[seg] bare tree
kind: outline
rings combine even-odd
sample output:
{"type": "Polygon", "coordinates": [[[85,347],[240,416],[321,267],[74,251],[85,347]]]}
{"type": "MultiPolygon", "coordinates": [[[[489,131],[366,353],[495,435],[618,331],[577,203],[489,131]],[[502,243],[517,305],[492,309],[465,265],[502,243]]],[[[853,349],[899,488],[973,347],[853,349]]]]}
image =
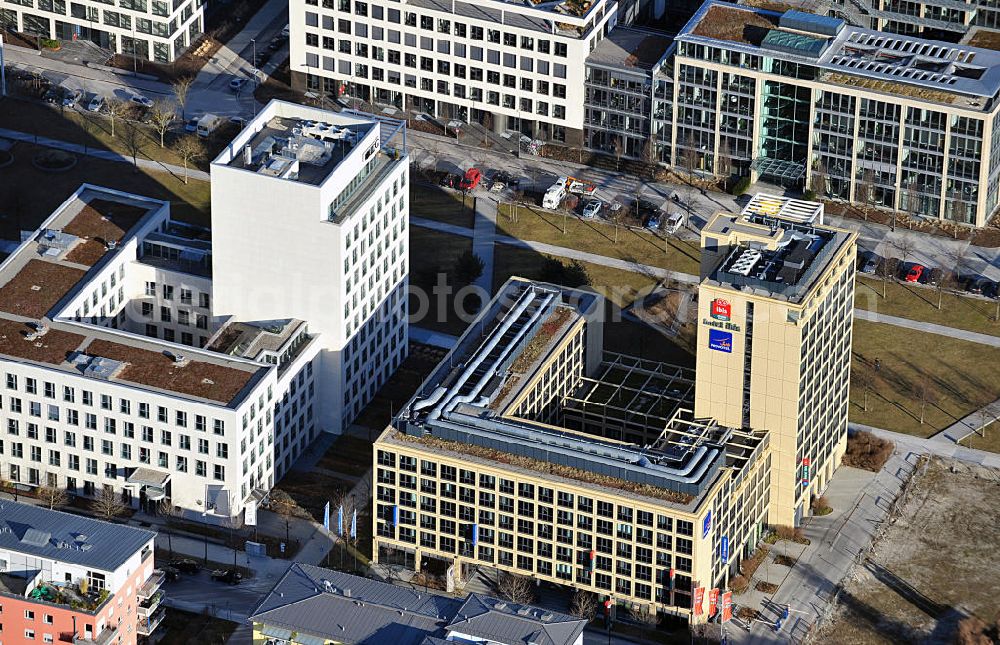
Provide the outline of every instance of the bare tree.
{"type": "Polygon", "coordinates": [[[869,216],[869,209],[874,197],[874,171],[870,169],[865,169],[860,180],[855,184],[855,202],[861,204],[865,221],[867,221],[869,216]]]}
{"type": "Polygon", "coordinates": [[[718,160],[715,169],[716,173],[727,185],[732,174],[733,164],[731,143],[728,138],[723,138],[720,149],[718,153],[718,160]]]}
{"type": "Polygon", "coordinates": [[[621,136],[617,136],[613,138],[612,149],[616,159],[616,170],[620,172],[621,159],[625,152],[624,142],[621,136]]]}
{"type": "Polygon", "coordinates": [[[876,267],[876,275],[882,280],[882,296],[884,300],[887,296],[887,282],[894,277],[898,266],[898,259],[891,257],[885,257],[880,260],[876,267]]]}
{"type": "Polygon", "coordinates": [[[118,495],[111,486],[105,486],[101,491],[98,497],[92,501],[91,506],[95,512],[105,519],[109,520],[121,514],[125,511],[125,506],[118,495]]]}
{"type": "Polygon", "coordinates": [[[498,594],[503,598],[512,602],[520,604],[529,604],[533,601],[535,596],[531,579],[523,576],[507,573],[499,573],[496,585],[498,594]]]}
{"type": "Polygon", "coordinates": [[[195,135],[186,135],[181,137],[174,143],[173,150],[181,159],[184,167],[184,183],[188,184],[188,168],[190,164],[203,158],[205,153],[205,147],[201,140],[195,135]]]}
{"type": "Polygon", "coordinates": [[[928,404],[933,405],[937,400],[937,392],[933,384],[927,378],[921,378],[918,382],[915,389],[915,395],[920,407],[919,421],[921,425],[925,423],[925,411],[928,404]]]}
{"type": "Polygon", "coordinates": [[[907,235],[905,234],[894,242],[894,246],[898,249],[901,255],[901,259],[905,265],[908,261],[908,259],[912,253],[915,247],[913,240],[907,235]]]}
{"type": "Polygon", "coordinates": [[[108,116],[111,127],[111,135],[114,139],[116,135],[116,129],[115,127],[117,120],[122,119],[132,110],[130,104],[121,99],[113,96],[108,96],[105,101],[105,111],[108,116]]]}
{"type": "Polygon", "coordinates": [[[273,512],[280,516],[284,521],[286,529],[286,545],[290,540],[290,519],[295,516],[295,512],[297,508],[297,504],[288,493],[280,489],[272,489],[270,496],[269,508],[273,512]]]}
{"type": "Polygon", "coordinates": [[[68,495],[64,489],[57,486],[44,485],[39,487],[36,491],[38,498],[43,501],[49,510],[66,505],[69,500],[68,495]]]}
{"type": "Polygon", "coordinates": [[[859,387],[862,391],[863,395],[863,411],[866,412],[869,410],[869,397],[876,384],[876,376],[873,370],[865,366],[860,369],[851,370],[851,376],[855,386],[859,387]]]}
{"type": "Polygon", "coordinates": [[[694,198],[695,184],[695,172],[698,167],[698,153],[694,148],[688,147],[683,147],[680,151],[678,159],[680,166],[688,175],[686,188],[685,203],[690,216],[691,204],[694,198]]]}
{"type": "Polygon", "coordinates": [[[175,81],[172,85],[173,92],[177,103],[181,109],[181,115],[182,119],[186,118],[186,106],[189,92],[192,86],[194,81],[193,77],[185,76],[175,81]]]}
{"type": "Polygon", "coordinates": [[[161,148],[165,148],[165,136],[177,118],[177,108],[176,104],[168,100],[158,100],[154,104],[150,111],[150,122],[153,128],[159,135],[161,148]]]}
{"type": "Polygon", "coordinates": [[[570,607],[571,614],[589,621],[595,617],[599,604],[597,595],[591,592],[583,590],[578,590],[574,593],[570,607]]]}
{"type": "MultiPolygon", "coordinates": [[[[167,519],[169,524],[169,519],[176,517],[178,513],[177,509],[167,497],[159,501],[155,507],[157,515],[167,519]]],[[[168,550],[171,557],[173,557],[172,542],[172,531],[168,527],[164,527],[159,531],[167,536],[168,542],[168,550]]]]}
{"type": "Polygon", "coordinates": [[[814,193],[816,197],[821,197],[826,194],[827,170],[825,163],[821,160],[817,160],[812,169],[810,174],[809,183],[810,190],[814,193]]]}
{"type": "Polygon", "coordinates": [[[121,141],[127,153],[132,157],[134,166],[134,172],[138,172],[137,158],[144,148],[146,144],[146,138],[140,126],[132,120],[124,120],[122,126],[121,141]]]}

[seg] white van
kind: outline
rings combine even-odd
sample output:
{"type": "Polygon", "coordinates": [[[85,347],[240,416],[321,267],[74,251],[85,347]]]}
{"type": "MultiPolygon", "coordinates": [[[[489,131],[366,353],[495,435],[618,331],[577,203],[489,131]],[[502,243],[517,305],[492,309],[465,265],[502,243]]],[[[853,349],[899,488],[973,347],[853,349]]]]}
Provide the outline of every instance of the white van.
{"type": "Polygon", "coordinates": [[[220,126],[223,121],[222,117],[212,114],[207,114],[199,118],[196,131],[199,137],[208,137],[220,126]]]}

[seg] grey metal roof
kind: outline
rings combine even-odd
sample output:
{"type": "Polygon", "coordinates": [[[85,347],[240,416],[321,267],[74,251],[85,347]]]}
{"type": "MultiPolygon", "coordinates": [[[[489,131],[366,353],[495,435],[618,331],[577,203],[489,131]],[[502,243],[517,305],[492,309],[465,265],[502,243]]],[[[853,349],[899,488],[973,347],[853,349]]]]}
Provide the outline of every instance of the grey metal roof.
{"type": "Polygon", "coordinates": [[[448,632],[455,632],[507,645],[573,645],[583,632],[586,621],[577,617],[527,605],[516,604],[472,592],[458,610],[458,614],[446,628],[448,632]]]}
{"type": "Polygon", "coordinates": [[[97,570],[110,572],[115,570],[156,536],[154,532],[5,500],[0,502],[0,548],[43,558],[81,565],[97,570]]]}
{"type": "Polygon", "coordinates": [[[419,645],[425,636],[444,633],[443,628],[455,614],[461,604],[460,600],[404,588],[381,582],[300,563],[294,563],[249,616],[250,621],[327,638],[338,642],[355,645],[419,645]]]}

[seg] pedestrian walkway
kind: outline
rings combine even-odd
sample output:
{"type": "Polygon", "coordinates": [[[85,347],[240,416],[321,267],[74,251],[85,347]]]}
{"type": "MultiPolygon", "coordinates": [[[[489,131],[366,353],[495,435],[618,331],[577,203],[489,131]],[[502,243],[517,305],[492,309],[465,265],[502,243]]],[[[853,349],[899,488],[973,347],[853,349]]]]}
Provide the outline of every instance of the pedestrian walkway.
{"type": "Polygon", "coordinates": [[[973,412],[950,426],[931,436],[929,440],[943,441],[957,443],[975,432],[979,431],[985,426],[1000,418],[1000,398],[980,409],[973,412]]]}
{"type": "Polygon", "coordinates": [[[492,285],[494,269],[494,251],[498,206],[497,202],[491,196],[478,196],[475,200],[475,213],[473,233],[473,253],[483,261],[483,271],[475,280],[474,285],[483,293],[492,295],[492,285]]]}
{"type": "MultiPolygon", "coordinates": [[[[129,157],[118,152],[95,148],[9,129],[0,128],[0,137],[47,147],[114,162],[133,164],[133,160],[129,157]]],[[[186,170],[182,167],[167,163],[140,158],[136,160],[136,164],[141,169],[157,172],[167,172],[181,179],[186,175],[191,179],[202,181],[209,181],[210,173],[195,169],[186,170]]]]}
{"type": "Polygon", "coordinates": [[[913,320],[874,312],[862,309],[855,309],[855,319],[888,324],[917,331],[940,335],[994,347],[1000,347],[1000,337],[945,326],[927,322],[913,320]]]}
{"type": "Polygon", "coordinates": [[[924,438],[895,432],[861,424],[848,423],[849,430],[862,430],[871,432],[877,436],[894,442],[899,449],[900,445],[910,451],[931,454],[939,457],[954,459],[968,463],[987,467],[1000,469],[1000,454],[991,452],[963,447],[955,443],[932,438],[924,438]]]}
{"type": "MultiPolygon", "coordinates": [[[[282,0],[269,0],[254,15],[243,28],[218,50],[214,57],[201,68],[195,78],[194,87],[199,88],[207,87],[224,75],[233,74],[249,76],[253,66],[252,56],[253,40],[260,38],[262,32],[281,16],[287,17],[288,3],[282,0]]],[[[262,53],[268,43],[262,39],[256,43],[262,53]]],[[[261,76],[261,81],[266,79],[261,76]]]]}

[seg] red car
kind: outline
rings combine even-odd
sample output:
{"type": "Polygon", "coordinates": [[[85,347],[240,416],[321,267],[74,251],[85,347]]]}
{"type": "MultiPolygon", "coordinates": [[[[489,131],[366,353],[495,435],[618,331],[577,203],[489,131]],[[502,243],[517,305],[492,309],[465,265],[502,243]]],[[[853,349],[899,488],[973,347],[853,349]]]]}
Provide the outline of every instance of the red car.
{"type": "Polygon", "coordinates": [[[914,283],[919,281],[924,271],[924,266],[916,264],[910,268],[905,277],[905,281],[908,282],[914,283]]]}
{"type": "Polygon", "coordinates": [[[459,184],[459,188],[462,190],[472,190],[476,188],[482,179],[482,174],[480,170],[476,168],[471,168],[466,171],[459,184]]]}

